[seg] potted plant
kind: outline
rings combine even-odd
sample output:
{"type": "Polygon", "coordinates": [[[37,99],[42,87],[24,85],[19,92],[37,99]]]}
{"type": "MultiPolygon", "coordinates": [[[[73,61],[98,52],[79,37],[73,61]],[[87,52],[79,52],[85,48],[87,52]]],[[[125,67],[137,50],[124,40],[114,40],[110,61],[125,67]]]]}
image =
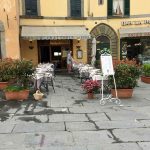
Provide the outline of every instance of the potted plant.
{"type": "Polygon", "coordinates": [[[150,84],[150,64],[143,64],[142,69],[142,73],[141,80],[142,82],[150,84]]]}
{"type": "Polygon", "coordinates": [[[89,100],[90,99],[94,98],[94,93],[97,92],[97,91],[100,87],[100,83],[96,80],[86,80],[82,85],[81,87],[85,90],[88,95],[89,100]]]}
{"type": "Polygon", "coordinates": [[[10,58],[6,58],[4,59],[0,59],[0,90],[4,89],[8,84],[9,82],[12,78],[13,66],[14,60],[10,58]]]}
{"type": "Polygon", "coordinates": [[[14,82],[12,85],[8,85],[4,90],[6,99],[9,100],[11,99],[16,100],[20,100],[27,99],[29,95],[29,83],[31,79],[31,77],[34,72],[34,70],[32,62],[28,60],[23,59],[23,60],[16,59],[15,61],[14,59],[14,63],[12,75],[13,76],[15,81],[14,82]],[[24,93],[25,95],[23,98],[24,93]]]}
{"type": "MultiPolygon", "coordinates": [[[[121,64],[116,65],[114,69],[115,72],[114,77],[116,82],[116,86],[117,90],[118,98],[127,98],[132,97],[133,89],[137,84],[137,79],[138,79],[140,74],[140,70],[136,65],[130,64],[121,63],[121,64]]],[[[113,97],[116,97],[116,93],[114,87],[115,89],[114,83],[113,76],[109,76],[108,78],[108,82],[111,89],[111,93],[113,97]]]]}

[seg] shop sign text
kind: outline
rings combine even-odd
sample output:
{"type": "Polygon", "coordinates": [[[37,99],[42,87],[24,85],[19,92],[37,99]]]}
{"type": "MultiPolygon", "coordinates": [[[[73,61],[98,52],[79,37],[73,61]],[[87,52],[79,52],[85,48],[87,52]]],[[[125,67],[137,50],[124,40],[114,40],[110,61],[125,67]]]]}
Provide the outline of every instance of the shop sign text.
{"type": "Polygon", "coordinates": [[[150,24],[150,20],[141,20],[139,21],[122,21],[121,24],[122,26],[133,25],[139,25],[146,24],[150,24]]]}

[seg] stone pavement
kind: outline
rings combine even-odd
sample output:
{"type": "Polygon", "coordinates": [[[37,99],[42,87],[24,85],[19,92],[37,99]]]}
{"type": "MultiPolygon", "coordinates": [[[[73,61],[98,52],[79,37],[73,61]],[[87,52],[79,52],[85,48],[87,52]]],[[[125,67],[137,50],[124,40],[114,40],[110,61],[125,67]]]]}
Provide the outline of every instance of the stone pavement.
{"type": "Polygon", "coordinates": [[[0,100],[0,150],[150,150],[150,85],[139,82],[139,86],[134,91],[134,95],[132,99],[121,100],[121,105],[119,106],[113,103],[108,103],[103,106],[99,105],[100,94],[97,94],[94,100],[88,100],[80,86],[80,80],[70,76],[56,75],[55,82],[55,87],[56,93],[54,93],[51,87],[48,94],[45,93],[45,98],[41,101],[35,101],[32,97],[28,100],[22,102],[18,101],[8,101],[0,100]]]}

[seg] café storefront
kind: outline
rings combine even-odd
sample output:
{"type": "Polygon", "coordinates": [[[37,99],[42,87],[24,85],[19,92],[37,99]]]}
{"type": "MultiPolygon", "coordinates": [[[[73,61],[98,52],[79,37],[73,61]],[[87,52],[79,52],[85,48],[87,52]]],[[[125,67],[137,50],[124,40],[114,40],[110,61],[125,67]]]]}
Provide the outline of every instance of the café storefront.
{"type": "Polygon", "coordinates": [[[149,62],[150,64],[150,27],[136,27],[134,28],[123,28],[119,29],[120,37],[120,58],[136,59],[138,63],[144,63],[149,62]]]}

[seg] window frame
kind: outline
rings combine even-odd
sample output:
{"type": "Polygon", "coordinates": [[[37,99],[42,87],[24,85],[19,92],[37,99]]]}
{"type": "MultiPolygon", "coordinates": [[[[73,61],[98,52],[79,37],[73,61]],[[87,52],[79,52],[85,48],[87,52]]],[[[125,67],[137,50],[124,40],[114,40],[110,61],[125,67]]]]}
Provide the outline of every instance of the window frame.
{"type": "Polygon", "coordinates": [[[123,0],[123,4],[124,2],[123,6],[123,10],[124,14],[122,15],[120,15],[116,16],[118,15],[113,15],[113,4],[114,0],[107,0],[107,18],[125,18],[130,16],[130,8],[131,10],[130,5],[130,0],[123,0]]]}
{"type": "MultiPolygon", "coordinates": [[[[84,0],[81,0],[81,15],[79,16],[72,16],[71,13],[71,0],[68,0],[68,18],[78,19],[82,19],[84,16],[84,0]]],[[[77,0],[75,0],[75,1],[76,1],[77,0]]]]}
{"type": "MultiPolygon", "coordinates": [[[[34,15],[31,11],[31,14],[27,14],[26,9],[27,11],[26,6],[26,0],[22,0],[22,12],[23,16],[25,16],[36,17],[41,16],[40,2],[40,0],[36,0],[36,12],[34,15]]],[[[30,2],[32,1],[30,0],[29,0],[30,2]]]]}

